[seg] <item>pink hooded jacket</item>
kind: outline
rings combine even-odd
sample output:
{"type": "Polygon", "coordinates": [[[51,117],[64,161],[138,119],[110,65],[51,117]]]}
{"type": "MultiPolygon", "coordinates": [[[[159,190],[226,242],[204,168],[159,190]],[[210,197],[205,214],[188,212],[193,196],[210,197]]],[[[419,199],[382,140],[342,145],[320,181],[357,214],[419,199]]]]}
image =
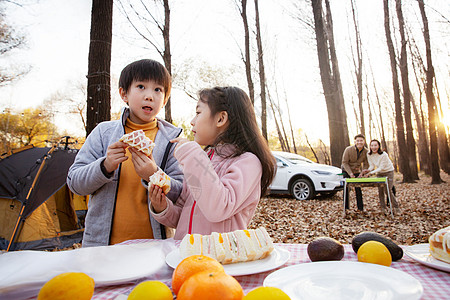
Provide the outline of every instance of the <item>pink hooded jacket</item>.
{"type": "Polygon", "coordinates": [[[228,232],[240,229],[246,229],[249,224],[260,199],[262,167],[260,161],[253,153],[247,152],[239,156],[231,158],[224,158],[217,153],[228,155],[234,152],[235,146],[228,144],[218,146],[207,154],[196,142],[189,142],[179,146],[173,154],[178,161],[184,173],[184,180],[182,192],[175,204],[166,198],[168,205],[166,209],[157,215],[151,208],[152,215],[159,223],[176,229],[174,239],[181,239],[188,233],[210,234],[214,232],[228,232]]]}

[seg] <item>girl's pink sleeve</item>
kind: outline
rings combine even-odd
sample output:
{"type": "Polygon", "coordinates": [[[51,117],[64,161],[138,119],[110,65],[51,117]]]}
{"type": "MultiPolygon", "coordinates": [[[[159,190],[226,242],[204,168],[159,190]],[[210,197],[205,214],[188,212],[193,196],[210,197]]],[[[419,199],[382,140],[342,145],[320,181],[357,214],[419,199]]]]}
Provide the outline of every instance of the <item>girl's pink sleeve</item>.
{"type": "Polygon", "coordinates": [[[199,208],[207,219],[211,222],[220,222],[230,218],[249,205],[248,201],[257,202],[260,198],[260,184],[262,169],[259,159],[253,153],[245,153],[238,157],[233,159],[232,163],[226,160],[222,162],[226,171],[220,178],[215,171],[211,162],[206,154],[197,143],[193,142],[185,143],[175,151],[174,155],[182,166],[184,173],[184,180],[189,189],[191,194],[197,202],[199,208]]]}
{"type": "Polygon", "coordinates": [[[164,225],[169,227],[176,228],[181,215],[182,210],[185,202],[186,192],[185,184],[184,182],[182,192],[177,200],[174,204],[171,200],[166,197],[167,203],[168,205],[166,209],[160,213],[155,213],[151,207],[151,213],[155,220],[164,225]]]}

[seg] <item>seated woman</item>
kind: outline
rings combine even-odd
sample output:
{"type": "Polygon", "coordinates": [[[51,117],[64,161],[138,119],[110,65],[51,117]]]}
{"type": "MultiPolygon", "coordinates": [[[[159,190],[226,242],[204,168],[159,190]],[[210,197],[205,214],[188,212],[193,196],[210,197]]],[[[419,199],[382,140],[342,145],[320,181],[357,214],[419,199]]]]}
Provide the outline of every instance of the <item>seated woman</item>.
{"type": "MultiPolygon", "coordinates": [[[[368,160],[369,164],[369,168],[363,173],[365,173],[364,177],[367,177],[371,175],[375,175],[378,177],[387,177],[388,181],[390,197],[395,212],[398,213],[400,212],[396,197],[393,192],[394,184],[394,168],[392,163],[387,153],[381,150],[381,146],[379,140],[373,139],[370,143],[370,150],[367,155],[368,160]]],[[[384,187],[380,186],[379,189],[379,197],[381,208],[384,214],[386,211],[386,206],[384,198],[384,187]]]]}

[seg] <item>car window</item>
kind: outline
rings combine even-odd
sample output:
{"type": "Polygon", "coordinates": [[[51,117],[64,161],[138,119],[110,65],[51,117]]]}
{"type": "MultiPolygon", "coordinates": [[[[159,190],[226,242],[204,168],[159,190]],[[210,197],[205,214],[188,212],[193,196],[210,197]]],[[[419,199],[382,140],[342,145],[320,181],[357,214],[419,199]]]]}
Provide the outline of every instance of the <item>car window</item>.
{"type": "Polygon", "coordinates": [[[278,157],[275,157],[278,163],[279,160],[280,161],[284,162],[281,159],[283,159],[287,161],[292,164],[300,164],[307,163],[314,164],[314,162],[303,156],[291,153],[285,152],[280,152],[276,154],[281,158],[280,160],[278,157]]]}
{"type": "Polygon", "coordinates": [[[304,159],[300,157],[289,157],[291,158],[286,158],[288,161],[294,164],[305,163],[314,163],[310,160],[305,158],[306,159],[304,159]]]}

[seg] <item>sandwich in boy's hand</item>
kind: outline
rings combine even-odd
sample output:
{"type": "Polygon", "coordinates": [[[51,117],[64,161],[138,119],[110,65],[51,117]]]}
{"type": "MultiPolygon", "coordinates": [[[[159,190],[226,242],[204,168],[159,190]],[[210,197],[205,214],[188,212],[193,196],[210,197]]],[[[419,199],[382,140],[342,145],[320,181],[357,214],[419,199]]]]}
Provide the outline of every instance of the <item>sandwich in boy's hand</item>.
{"type": "Polygon", "coordinates": [[[149,187],[150,189],[151,184],[158,186],[163,190],[164,194],[166,194],[170,191],[171,185],[171,178],[160,169],[158,169],[158,171],[153,174],[153,175],[149,177],[149,187]]]}
{"type": "Polygon", "coordinates": [[[146,136],[143,130],[137,130],[127,134],[123,135],[119,140],[119,141],[123,142],[136,149],[143,152],[144,153],[148,156],[150,156],[155,145],[152,140],[147,137],[146,136]]]}
{"type": "Polygon", "coordinates": [[[187,234],[182,240],[179,248],[182,259],[192,255],[205,255],[213,258],[224,264],[236,263],[262,259],[268,256],[274,249],[273,243],[264,226],[256,229],[241,230],[237,230],[233,232],[223,233],[214,232],[210,235],[192,234],[187,234]]]}

